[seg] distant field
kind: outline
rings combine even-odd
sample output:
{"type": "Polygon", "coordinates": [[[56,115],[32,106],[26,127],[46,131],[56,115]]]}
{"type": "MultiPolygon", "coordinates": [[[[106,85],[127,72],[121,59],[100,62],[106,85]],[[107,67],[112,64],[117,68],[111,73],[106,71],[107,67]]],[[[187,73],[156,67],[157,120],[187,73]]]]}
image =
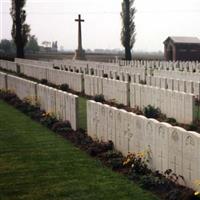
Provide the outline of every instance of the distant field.
{"type": "MultiPolygon", "coordinates": [[[[87,55],[86,53],[87,60],[92,61],[104,62],[108,62],[111,60],[115,60],[116,58],[121,59],[123,58],[123,55],[121,54],[112,54],[88,53],[87,55]]],[[[41,59],[51,60],[52,59],[73,59],[74,53],[61,53],[57,54],[46,54],[34,55],[30,55],[26,58],[36,59],[40,58],[41,59]]],[[[164,58],[163,54],[147,53],[136,53],[133,55],[133,59],[136,60],[163,60],[164,58]]]]}
{"type": "Polygon", "coordinates": [[[123,176],[113,172],[109,169],[102,166],[100,162],[90,157],[85,153],[79,150],[66,140],[50,131],[46,128],[40,125],[5,103],[0,100],[0,199],[3,200],[64,200],[135,200],[156,200],[157,198],[150,193],[143,190],[123,176]]]}
{"type": "MultiPolygon", "coordinates": [[[[36,59],[47,60],[60,59],[58,60],[67,59],[73,59],[74,53],[40,53],[38,54],[31,54],[26,56],[27,59],[36,59]]],[[[88,53],[86,54],[87,60],[92,61],[103,62],[107,62],[110,60],[114,60],[117,58],[122,59],[123,57],[123,55],[122,54],[118,54],[94,53],[88,53]]],[[[133,57],[134,60],[163,60],[164,58],[163,54],[161,53],[135,53],[133,57]]],[[[5,58],[7,58],[12,60],[15,56],[13,55],[4,56],[6,55],[0,55],[0,59],[5,58]]]]}

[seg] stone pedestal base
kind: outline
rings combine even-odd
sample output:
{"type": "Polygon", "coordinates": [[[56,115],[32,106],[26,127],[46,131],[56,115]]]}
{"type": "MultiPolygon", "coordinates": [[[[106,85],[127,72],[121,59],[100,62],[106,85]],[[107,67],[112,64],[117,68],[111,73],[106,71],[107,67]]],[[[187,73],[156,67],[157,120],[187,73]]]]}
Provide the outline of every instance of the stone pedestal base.
{"type": "Polygon", "coordinates": [[[78,60],[86,60],[85,51],[83,50],[76,50],[75,53],[75,55],[73,59],[78,60]]]}

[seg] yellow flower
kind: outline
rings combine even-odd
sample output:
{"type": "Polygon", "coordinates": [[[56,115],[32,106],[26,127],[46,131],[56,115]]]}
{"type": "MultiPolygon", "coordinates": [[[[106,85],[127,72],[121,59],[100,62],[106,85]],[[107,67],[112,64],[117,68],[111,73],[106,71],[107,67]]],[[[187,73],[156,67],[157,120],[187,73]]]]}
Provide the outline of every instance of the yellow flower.
{"type": "Polygon", "coordinates": [[[128,158],[127,160],[123,162],[123,166],[124,165],[128,164],[131,160],[128,158]]]}
{"type": "Polygon", "coordinates": [[[193,194],[196,196],[198,196],[200,193],[199,191],[197,191],[193,194]]]}
{"type": "Polygon", "coordinates": [[[199,186],[200,184],[200,180],[195,180],[194,183],[195,185],[199,186]]]}
{"type": "Polygon", "coordinates": [[[146,155],[142,152],[139,152],[141,153],[138,153],[138,157],[144,158],[143,157],[146,155]]]}

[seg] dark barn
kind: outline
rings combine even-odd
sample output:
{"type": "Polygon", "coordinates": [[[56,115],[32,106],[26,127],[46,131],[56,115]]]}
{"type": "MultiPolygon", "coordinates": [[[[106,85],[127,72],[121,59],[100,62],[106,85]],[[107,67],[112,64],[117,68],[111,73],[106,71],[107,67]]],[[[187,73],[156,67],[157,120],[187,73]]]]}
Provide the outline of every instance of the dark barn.
{"type": "Polygon", "coordinates": [[[168,61],[178,61],[176,60],[183,61],[200,61],[200,41],[198,38],[194,37],[168,37],[164,42],[164,50],[165,60],[168,61]]]}

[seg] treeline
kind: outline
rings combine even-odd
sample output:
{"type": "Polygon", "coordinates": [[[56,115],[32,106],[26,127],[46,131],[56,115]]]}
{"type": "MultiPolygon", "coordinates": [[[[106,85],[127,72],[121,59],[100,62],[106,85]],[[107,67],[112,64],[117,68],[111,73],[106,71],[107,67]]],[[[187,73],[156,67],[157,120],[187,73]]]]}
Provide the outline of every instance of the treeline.
{"type": "MultiPolygon", "coordinates": [[[[0,42],[0,54],[15,54],[16,52],[16,46],[14,41],[12,40],[2,39],[0,42]]],[[[34,53],[39,52],[40,49],[38,43],[37,38],[33,35],[28,37],[28,41],[26,45],[24,50],[25,50],[26,53],[34,53]]]]}

